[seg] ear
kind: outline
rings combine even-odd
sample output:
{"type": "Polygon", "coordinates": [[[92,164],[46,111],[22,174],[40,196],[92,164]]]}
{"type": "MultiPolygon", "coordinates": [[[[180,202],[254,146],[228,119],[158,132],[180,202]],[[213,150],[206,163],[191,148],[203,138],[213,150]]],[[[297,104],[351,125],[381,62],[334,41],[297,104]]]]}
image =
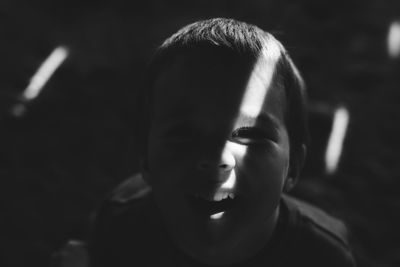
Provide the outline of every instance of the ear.
{"type": "Polygon", "coordinates": [[[294,154],[290,160],[290,164],[287,178],[286,178],[284,186],[284,192],[288,192],[294,188],[298,181],[300,173],[304,165],[306,157],[307,149],[305,145],[306,144],[302,144],[299,150],[294,154]]]}

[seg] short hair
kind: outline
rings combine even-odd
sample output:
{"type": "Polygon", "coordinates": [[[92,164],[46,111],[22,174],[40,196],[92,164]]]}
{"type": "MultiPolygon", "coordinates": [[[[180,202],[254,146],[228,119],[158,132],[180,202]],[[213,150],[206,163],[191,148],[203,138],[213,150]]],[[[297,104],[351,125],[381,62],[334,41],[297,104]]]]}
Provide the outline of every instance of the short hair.
{"type": "MultiPolygon", "coordinates": [[[[235,56],[255,61],[261,56],[267,56],[272,47],[278,47],[279,58],[277,65],[275,74],[281,79],[285,93],[287,105],[285,112],[285,122],[289,136],[291,151],[290,149],[291,157],[302,150],[302,145],[308,145],[308,130],[306,108],[306,94],[304,82],[299,72],[283,45],[269,33],[262,30],[258,27],[254,25],[232,19],[220,18],[214,18],[193,23],[183,27],[177,32],[168,38],[159,46],[150,62],[146,73],[145,92],[147,100],[145,102],[148,110],[147,115],[151,114],[152,102],[152,95],[156,80],[159,74],[180,55],[190,52],[196,52],[196,49],[209,48],[217,48],[228,52],[235,56]]],[[[148,117],[148,124],[152,118],[148,117]]]]}

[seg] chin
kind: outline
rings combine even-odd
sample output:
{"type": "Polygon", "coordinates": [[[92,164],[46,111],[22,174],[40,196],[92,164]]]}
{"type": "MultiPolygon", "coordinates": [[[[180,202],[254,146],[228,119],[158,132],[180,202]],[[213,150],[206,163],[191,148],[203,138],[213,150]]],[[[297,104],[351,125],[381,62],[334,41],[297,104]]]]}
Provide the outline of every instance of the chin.
{"type": "MultiPolygon", "coordinates": [[[[216,266],[234,264],[243,261],[252,256],[253,255],[243,255],[247,251],[239,245],[240,238],[232,235],[234,232],[220,234],[216,236],[210,232],[196,232],[196,234],[190,236],[186,235],[185,240],[181,240],[178,245],[181,251],[196,261],[205,264],[216,266]],[[192,241],[196,239],[196,243],[192,241]]],[[[215,229],[218,233],[218,229],[215,229]]]]}

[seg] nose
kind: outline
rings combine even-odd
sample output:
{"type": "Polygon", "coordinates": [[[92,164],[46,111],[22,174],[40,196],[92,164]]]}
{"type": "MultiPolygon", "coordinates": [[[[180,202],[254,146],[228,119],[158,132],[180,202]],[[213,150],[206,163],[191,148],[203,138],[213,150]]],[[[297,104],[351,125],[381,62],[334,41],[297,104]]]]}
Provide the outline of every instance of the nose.
{"type": "Polygon", "coordinates": [[[231,151],[227,148],[225,148],[222,153],[220,162],[218,167],[220,171],[229,171],[233,169],[235,167],[236,163],[234,156],[231,151]]]}
{"type": "Polygon", "coordinates": [[[236,166],[236,161],[234,156],[231,151],[227,148],[225,147],[222,152],[220,159],[216,161],[212,160],[204,159],[205,160],[200,160],[197,165],[197,169],[201,171],[215,171],[214,167],[215,168],[216,168],[219,173],[229,172],[231,170],[236,166]]]}

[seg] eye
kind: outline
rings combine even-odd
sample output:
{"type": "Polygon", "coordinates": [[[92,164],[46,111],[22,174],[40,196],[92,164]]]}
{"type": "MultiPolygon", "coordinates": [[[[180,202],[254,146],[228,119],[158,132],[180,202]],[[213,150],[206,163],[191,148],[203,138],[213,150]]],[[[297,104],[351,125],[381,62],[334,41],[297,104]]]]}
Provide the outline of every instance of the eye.
{"type": "Polygon", "coordinates": [[[258,144],[267,142],[274,141],[270,134],[269,134],[264,130],[259,128],[253,127],[242,127],[240,128],[235,130],[231,135],[231,141],[241,144],[245,145],[258,144]]]}

